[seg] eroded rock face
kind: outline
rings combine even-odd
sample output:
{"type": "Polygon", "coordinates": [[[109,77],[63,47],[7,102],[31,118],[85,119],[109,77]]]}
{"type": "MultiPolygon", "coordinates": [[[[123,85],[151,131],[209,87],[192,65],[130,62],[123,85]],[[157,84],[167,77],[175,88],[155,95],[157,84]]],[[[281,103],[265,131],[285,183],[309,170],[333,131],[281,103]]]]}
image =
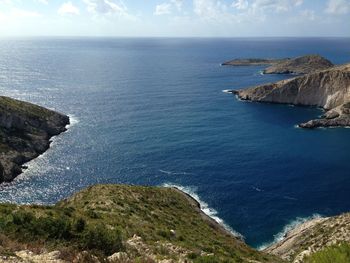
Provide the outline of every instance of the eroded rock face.
{"type": "Polygon", "coordinates": [[[6,97],[0,96],[0,182],[9,181],[13,180],[16,176],[22,172],[22,165],[45,151],[49,148],[51,136],[57,135],[66,130],[66,125],[69,124],[69,117],[51,110],[29,103],[16,100],[6,97]]]}
{"type": "Polygon", "coordinates": [[[345,126],[350,126],[350,64],[346,64],[321,71],[318,71],[301,76],[273,83],[266,84],[246,89],[237,90],[232,92],[237,95],[240,99],[260,102],[281,103],[297,105],[302,105],[322,107],[327,111],[323,118],[307,122],[299,125],[303,128],[330,127],[345,126]]]}

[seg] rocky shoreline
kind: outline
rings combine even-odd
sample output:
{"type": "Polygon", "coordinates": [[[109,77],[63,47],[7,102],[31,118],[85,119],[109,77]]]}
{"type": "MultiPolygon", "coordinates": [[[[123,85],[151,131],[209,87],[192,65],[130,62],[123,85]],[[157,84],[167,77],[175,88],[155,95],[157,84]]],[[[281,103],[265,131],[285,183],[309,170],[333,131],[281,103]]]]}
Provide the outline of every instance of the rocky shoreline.
{"type": "Polygon", "coordinates": [[[189,194],[176,187],[171,187],[171,188],[185,197],[197,213],[200,214],[201,218],[205,220],[212,228],[221,233],[225,235],[231,236],[231,237],[236,239],[243,243],[244,243],[243,237],[236,235],[230,231],[223,225],[218,222],[213,218],[203,212],[201,205],[196,199],[189,194]]]}
{"type": "Polygon", "coordinates": [[[341,215],[330,217],[320,217],[311,219],[297,226],[286,234],[283,240],[273,244],[262,251],[279,257],[290,262],[297,263],[302,263],[306,257],[327,247],[345,242],[350,242],[350,213],[346,213],[341,215]]]}
{"type": "Polygon", "coordinates": [[[69,123],[69,117],[65,115],[30,103],[17,100],[8,97],[0,96],[0,179],[0,183],[5,182],[10,182],[26,168],[25,163],[35,158],[46,151],[49,147],[51,142],[50,139],[54,136],[66,131],[66,127],[69,123]]]}
{"type": "Polygon", "coordinates": [[[288,104],[321,107],[327,112],[319,119],[311,120],[297,125],[302,128],[335,127],[345,127],[350,126],[350,63],[345,65],[335,66],[325,70],[311,72],[311,73],[289,79],[248,88],[236,90],[231,90],[231,93],[235,94],[239,99],[260,102],[288,104]]]}

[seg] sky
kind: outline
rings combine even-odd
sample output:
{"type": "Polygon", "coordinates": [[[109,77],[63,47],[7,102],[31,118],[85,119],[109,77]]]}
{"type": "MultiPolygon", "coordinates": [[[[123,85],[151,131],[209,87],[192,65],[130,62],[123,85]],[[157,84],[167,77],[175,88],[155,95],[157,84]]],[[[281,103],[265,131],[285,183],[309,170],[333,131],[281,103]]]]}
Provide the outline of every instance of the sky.
{"type": "Polygon", "coordinates": [[[341,36],[350,37],[350,0],[69,0],[0,0],[0,36],[95,36],[150,37],[280,37],[289,36],[334,37],[341,36]]]}

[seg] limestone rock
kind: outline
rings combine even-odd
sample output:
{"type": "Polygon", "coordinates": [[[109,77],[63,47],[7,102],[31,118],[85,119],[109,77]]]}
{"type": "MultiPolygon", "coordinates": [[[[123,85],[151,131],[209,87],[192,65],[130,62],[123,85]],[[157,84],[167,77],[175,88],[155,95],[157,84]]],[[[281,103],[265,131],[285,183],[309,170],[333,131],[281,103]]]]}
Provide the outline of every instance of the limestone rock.
{"type": "Polygon", "coordinates": [[[347,64],[320,71],[317,71],[301,76],[273,83],[266,84],[240,90],[232,91],[232,93],[242,100],[247,100],[259,102],[280,103],[298,105],[315,106],[324,108],[327,112],[323,118],[309,121],[298,125],[303,128],[350,126],[350,64],[347,64]]]}

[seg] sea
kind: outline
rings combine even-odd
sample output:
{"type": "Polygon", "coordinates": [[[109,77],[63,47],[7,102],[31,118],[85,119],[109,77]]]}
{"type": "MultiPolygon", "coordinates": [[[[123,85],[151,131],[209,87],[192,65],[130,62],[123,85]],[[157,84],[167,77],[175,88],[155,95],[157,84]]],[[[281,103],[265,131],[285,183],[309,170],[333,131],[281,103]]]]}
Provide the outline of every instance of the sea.
{"type": "Polygon", "coordinates": [[[337,64],[350,62],[350,38],[63,38],[0,38],[0,94],[38,104],[69,115],[71,120],[68,131],[54,138],[49,150],[28,164],[29,168],[12,182],[0,185],[0,202],[51,204],[68,197],[81,189],[94,184],[127,184],[161,186],[175,186],[194,196],[202,205],[203,210],[254,247],[260,249],[279,239],[296,224],[314,217],[336,215],[350,210],[350,129],[342,128],[306,130],[297,128],[296,124],[318,117],[324,113],[319,108],[242,102],[224,90],[238,89],[289,78],[289,75],[262,75],[263,66],[233,67],[220,66],[222,62],[236,58],[283,58],[317,53],[337,64]]]}

